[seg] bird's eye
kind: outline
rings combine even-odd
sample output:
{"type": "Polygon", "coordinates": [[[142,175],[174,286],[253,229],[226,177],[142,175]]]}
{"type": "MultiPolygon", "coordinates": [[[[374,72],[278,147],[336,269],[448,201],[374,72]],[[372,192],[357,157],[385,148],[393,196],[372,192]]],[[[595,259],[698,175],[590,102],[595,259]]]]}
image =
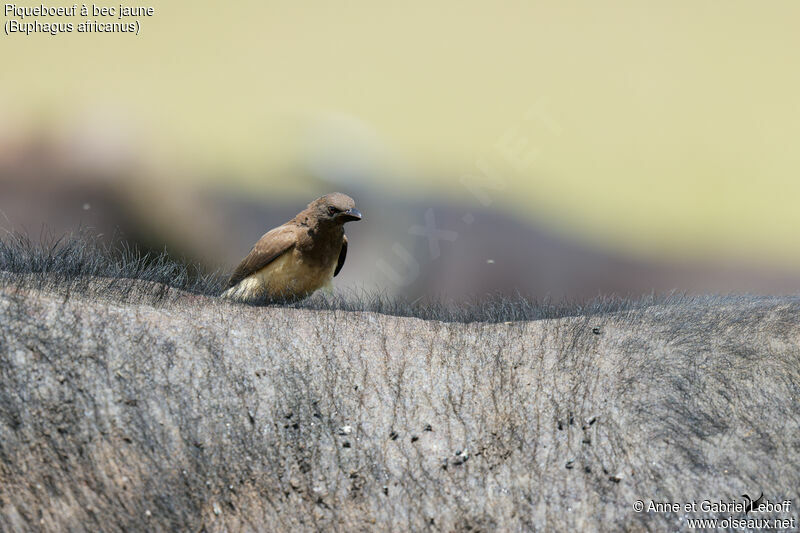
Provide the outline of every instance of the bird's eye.
{"type": "Polygon", "coordinates": [[[329,205],[328,210],[329,215],[334,216],[332,215],[336,214],[337,210],[335,207],[329,205]]]}

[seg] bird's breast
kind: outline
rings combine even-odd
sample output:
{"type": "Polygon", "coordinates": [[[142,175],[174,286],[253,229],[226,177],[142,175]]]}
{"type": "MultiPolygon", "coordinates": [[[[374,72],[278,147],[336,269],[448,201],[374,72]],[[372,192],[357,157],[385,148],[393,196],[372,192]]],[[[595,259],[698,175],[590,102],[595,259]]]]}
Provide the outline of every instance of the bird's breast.
{"type": "Polygon", "coordinates": [[[331,262],[336,263],[343,243],[344,231],[340,226],[330,228],[309,228],[305,233],[300,235],[295,249],[304,262],[310,264],[318,265],[323,267],[328,266],[331,262]]]}

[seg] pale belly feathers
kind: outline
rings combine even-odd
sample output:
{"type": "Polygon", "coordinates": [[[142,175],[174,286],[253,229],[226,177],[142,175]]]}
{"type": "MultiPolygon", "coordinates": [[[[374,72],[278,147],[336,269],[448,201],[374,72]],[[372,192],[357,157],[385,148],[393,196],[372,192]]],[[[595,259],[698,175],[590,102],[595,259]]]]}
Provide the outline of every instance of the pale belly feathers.
{"type": "Polygon", "coordinates": [[[331,261],[331,265],[316,265],[306,263],[300,260],[295,250],[291,250],[276,259],[265,267],[244,279],[236,285],[226,290],[221,296],[232,299],[243,301],[261,300],[265,298],[273,300],[291,300],[304,298],[322,287],[332,288],[332,280],[336,265],[336,261],[331,261]]]}

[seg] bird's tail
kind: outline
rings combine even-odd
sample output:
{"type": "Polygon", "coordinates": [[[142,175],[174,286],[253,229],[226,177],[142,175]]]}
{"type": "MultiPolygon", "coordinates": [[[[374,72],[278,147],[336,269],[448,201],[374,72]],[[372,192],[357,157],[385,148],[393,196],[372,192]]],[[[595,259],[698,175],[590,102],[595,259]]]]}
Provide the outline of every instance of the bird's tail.
{"type": "Polygon", "coordinates": [[[256,280],[248,278],[225,290],[220,294],[220,298],[237,302],[250,303],[257,303],[267,300],[268,294],[264,287],[259,285],[256,280]]]}
{"type": "Polygon", "coordinates": [[[224,290],[220,295],[220,298],[225,299],[236,301],[245,301],[246,299],[245,291],[243,291],[241,286],[237,284],[224,290]]]}

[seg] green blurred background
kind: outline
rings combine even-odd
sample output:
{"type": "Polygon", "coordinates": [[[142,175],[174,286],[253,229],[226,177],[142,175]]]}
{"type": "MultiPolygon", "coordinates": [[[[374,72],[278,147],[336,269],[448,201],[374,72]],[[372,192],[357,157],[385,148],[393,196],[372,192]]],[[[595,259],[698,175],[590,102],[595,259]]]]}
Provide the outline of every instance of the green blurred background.
{"type": "Polygon", "coordinates": [[[794,145],[800,134],[800,5],[796,2],[474,2],[204,2],[173,0],[156,4],[154,17],[139,17],[141,34],[0,35],[0,226],[39,235],[43,226],[58,233],[84,225],[195,261],[211,269],[231,269],[264,231],[287,220],[314,198],[336,189],[352,195],[366,218],[348,226],[352,250],[339,283],[416,297],[433,293],[458,298],[494,290],[585,299],[603,291],[628,294],[656,290],[786,292],[800,289],[800,211],[794,207],[800,190],[800,152],[794,145]],[[449,232],[428,240],[432,227],[449,232]]]}

